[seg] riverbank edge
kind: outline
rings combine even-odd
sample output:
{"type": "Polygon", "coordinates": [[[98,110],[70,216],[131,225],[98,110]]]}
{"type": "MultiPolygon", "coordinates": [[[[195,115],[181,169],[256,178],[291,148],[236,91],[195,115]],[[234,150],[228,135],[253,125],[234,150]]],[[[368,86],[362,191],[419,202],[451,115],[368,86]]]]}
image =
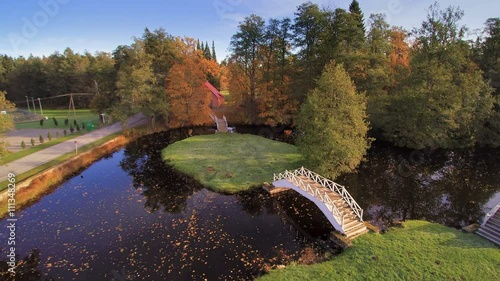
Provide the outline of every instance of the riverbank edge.
{"type": "MultiPolygon", "coordinates": [[[[147,133],[143,130],[129,129],[118,134],[101,144],[77,155],[71,157],[58,164],[46,169],[16,183],[15,194],[15,210],[19,211],[32,202],[36,201],[39,196],[50,189],[50,188],[63,182],[69,177],[88,167],[100,159],[114,152],[147,133]]],[[[0,219],[6,218],[7,212],[9,194],[8,189],[3,189],[0,193],[0,219]]],[[[96,143],[92,143],[87,146],[92,146],[96,143]]]]}
{"type": "Polygon", "coordinates": [[[341,279],[352,280],[409,279],[424,280],[428,279],[496,280],[499,276],[494,267],[500,259],[498,248],[491,242],[475,234],[436,223],[423,220],[408,220],[398,226],[390,227],[386,233],[382,234],[372,232],[354,240],[353,245],[340,254],[324,262],[309,264],[292,263],[280,268],[274,268],[255,279],[260,281],[271,280],[328,280],[341,279]],[[481,264],[482,271],[477,268],[477,263],[481,264]],[[433,251],[429,256],[428,251],[433,251]]]}

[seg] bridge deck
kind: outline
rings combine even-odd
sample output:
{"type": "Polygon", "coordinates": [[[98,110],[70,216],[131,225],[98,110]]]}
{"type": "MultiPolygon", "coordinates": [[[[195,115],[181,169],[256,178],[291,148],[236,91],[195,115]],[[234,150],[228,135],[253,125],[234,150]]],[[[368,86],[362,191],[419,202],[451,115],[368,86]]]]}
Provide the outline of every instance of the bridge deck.
{"type": "Polygon", "coordinates": [[[349,206],[346,202],[341,196],[341,195],[318,183],[312,180],[305,176],[297,176],[301,179],[306,183],[313,187],[318,189],[327,194],[329,198],[333,200],[336,208],[345,215],[344,219],[344,223],[343,227],[344,233],[348,238],[353,238],[368,231],[364,223],[359,220],[356,215],[349,206]]]}
{"type": "Polygon", "coordinates": [[[275,177],[275,182],[272,184],[276,187],[293,189],[315,203],[325,215],[335,229],[347,236],[347,238],[352,239],[369,231],[362,220],[362,211],[359,206],[343,187],[336,184],[304,168],[290,172],[286,172],[275,177]],[[356,208],[358,213],[355,212],[353,208],[356,208]],[[340,195],[336,190],[343,193],[340,195]],[[332,188],[333,183],[336,187],[332,188]]]}

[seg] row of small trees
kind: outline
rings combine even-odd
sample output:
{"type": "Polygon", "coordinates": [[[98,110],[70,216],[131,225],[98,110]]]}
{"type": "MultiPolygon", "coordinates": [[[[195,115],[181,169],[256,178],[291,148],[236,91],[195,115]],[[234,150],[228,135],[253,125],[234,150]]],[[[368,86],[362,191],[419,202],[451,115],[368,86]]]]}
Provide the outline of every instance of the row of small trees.
{"type": "MultiPolygon", "coordinates": [[[[71,125],[69,131],[70,129],[70,134],[72,134],[76,131],[78,132],[81,130],[77,123],[76,129],[71,125]]],[[[39,138],[39,143],[42,144],[45,142],[45,138],[40,134],[38,140],[39,138]]],[[[47,137],[48,141],[51,141],[52,139],[53,138],[51,133],[49,132],[47,132],[47,137]]],[[[24,149],[27,147],[25,142],[23,141],[22,140],[21,145],[22,149],[24,149]]],[[[36,146],[35,145],[35,141],[32,137],[30,141],[32,147],[36,146]]],[[[67,136],[68,134],[67,130],[65,128],[62,135],[67,136]]],[[[60,133],[58,132],[56,132],[56,138],[58,138],[60,137],[60,133]]]]}
{"type": "MultiPolygon", "coordinates": [[[[56,127],[58,127],[59,124],[57,119],[54,116],[53,118],[53,122],[56,127]]],[[[40,119],[39,123],[42,128],[44,125],[45,119],[40,119]]],[[[69,120],[67,117],[64,121],[64,125],[67,127],[69,124],[69,120]]],[[[78,128],[79,126],[77,120],[73,120],[73,125],[78,128]]],[[[82,122],[82,128],[86,127],[85,126],[84,122],[82,122]]]]}

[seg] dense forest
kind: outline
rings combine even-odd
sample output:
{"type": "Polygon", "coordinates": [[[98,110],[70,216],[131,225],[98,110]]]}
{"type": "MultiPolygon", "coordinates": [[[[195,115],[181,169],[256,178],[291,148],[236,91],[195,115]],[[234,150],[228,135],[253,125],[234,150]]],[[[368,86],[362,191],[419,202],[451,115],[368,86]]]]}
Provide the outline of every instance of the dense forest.
{"type": "Polygon", "coordinates": [[[230,43],[231,54],[219,64],[216,59],[214,44],[189,38],[172,36],[162,29],[152,31],[148,29],[129,46],[118,46],[112,53],[78,54],[68,48],[62,54],[57,52],[47,57],[14,58],[0,55],[0,91],[6,91],[8,99],[23,107],[26,96],[45,98],[49,106],[65,106],[68,100],[49,98],[68,93],[93,93],[93,97],[81,98],[80,104],[86,103],[97,112],[107,112],[119,118],[134,112],[142,112],[151,116],[157,122],[165,122],[174,127],[208,123],[209,106],[206,97],[198,94],[203,81],[208,80],[218,88],[230,90],[231,109],[240,122],[253,124],[313,126],[317,129],[340,122],[356,124],[364,120],[357,135],[366,137],[364,131],[369,128],[368,136],[391,142],[398,146],[414,148],[463,148],[477,145],[500,146],[500,105],[498,88],[500,83],[500,18],[487,19],[482,34],[471,38],[467,28],[460,23],[465,12],[455,7],[442,8],[436,3],[432,5],[421,25],[410,30],[388,25],[383,14],[373,14],[366,18],[356,0],[347,9],[329,9],[310,2],[298,6],[293,18],[271,19],[265,20],[257,15],[250,15],[241,22],[230,43]],[[332,99],[334,111],[329,112],[319,101],[308,100],[320,86],[325,90],[336,89],[340,84],[352,102],[343,101],[340,95],[326,95],[316,92],[317,96],[332,99]],[[310,124],[300,121],[298,117],[304,119],[322,119],[324,123],[310,124]],[[340,75],[354,86],[338,78],[333,79],[332,75],[340,75]]]}

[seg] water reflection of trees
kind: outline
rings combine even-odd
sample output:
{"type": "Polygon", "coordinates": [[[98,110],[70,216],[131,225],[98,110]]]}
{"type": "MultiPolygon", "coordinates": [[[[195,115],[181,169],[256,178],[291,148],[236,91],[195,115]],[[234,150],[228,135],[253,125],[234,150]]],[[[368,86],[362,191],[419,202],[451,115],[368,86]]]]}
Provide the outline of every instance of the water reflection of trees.
{"type": "Polygon", "coordinates": [[[414,152],[398,149],[383,147],[379,147],[371,150],[368,161],[361,165],[358,173],[347,175],[337,180],[341,183],[345,184],[347,188],[365,210],[365,218],[377,222],[385,224],[402,219],[423,219],[437,222],[457,227],[480,220],[482,215],[482,207],[491,196],[500,189],[497,183],[500,178],[500,153],[497,151],[482,149],[454,152],[442,152],[437,151],[420,153],[419,162],[411,158],[414,152]]]}
{"type": "Polygon", "coordinates": [[[251,191],[243,192],[235,195],[243,210],[247,213],[253,216],[257,216],[264,212],[268,214],[275,214],[276,212],[273,206],[273,201],[271,197],[267,194],[259,190],[255,190],[251,191]]]}
{"type": "Polygon", "coordinates": [[[173,131],[157,133],[143,137],[127,146],[124,152],[124,157],[120,164],[123,170],[133,177],[133,184],[135,188],[141,190],[146,200],[145,207],[153,213],[163,208],[164,211],[171,213],[177,213],[181,212],[185,209],[187,199],[195,192],[203,188],[198,183],[189,177],[184,176],[166,165],[161,158],[161,150],[171,143],[184,138],[188,136],[187,130],[178,130],[173,131]]]}
{"type": "Polygon", "coordinates": [[[43,280],[49,281],[50,280],[55,280],[38,270],[41,260],[41,254],[38,249],[34,249],[25,257],[17,261],[15,270],[15,274],[8,273],[9,266],[6,260],[0,260],[0,280],[38,281],[43,280]]]}

